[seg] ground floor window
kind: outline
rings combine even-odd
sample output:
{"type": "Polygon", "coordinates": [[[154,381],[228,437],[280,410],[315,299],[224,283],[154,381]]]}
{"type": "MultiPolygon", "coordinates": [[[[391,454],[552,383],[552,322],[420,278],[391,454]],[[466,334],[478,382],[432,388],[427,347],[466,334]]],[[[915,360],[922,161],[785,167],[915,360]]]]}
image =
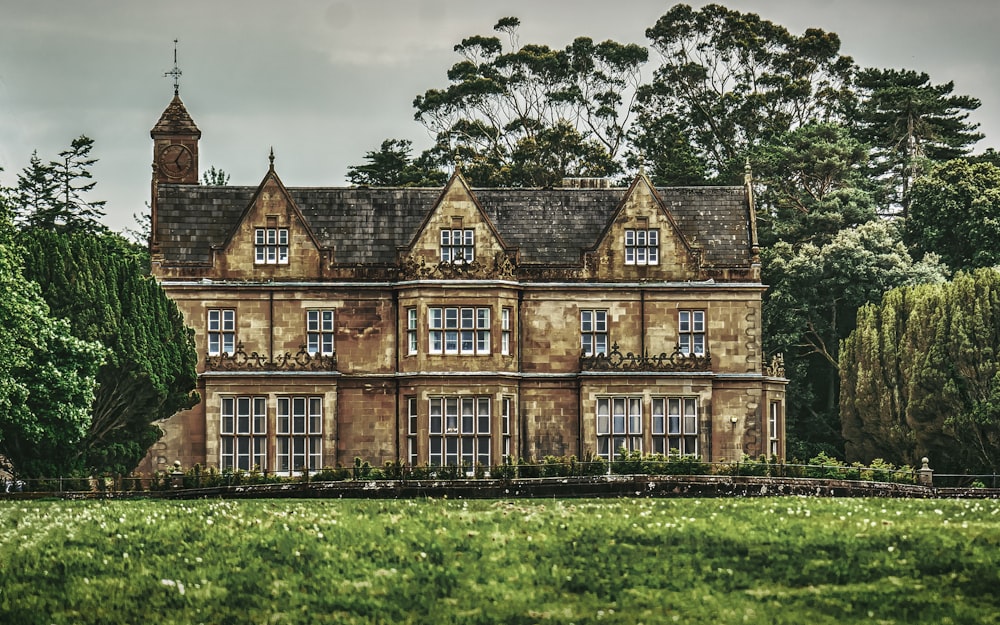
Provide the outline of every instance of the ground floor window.
{"type": "Polygon", "coordinates": [[[656,454],[698,455],[698,414],[697,399],[693,397],[654,397],[649,400],[648,418],[644,410],[646,403],[642,396],[610,396],[598,398],[596,404],[597,455],[609,461],[614,460],[622,451],[645,453],[644,444],[649,444],[648,452],[656,454]]]}
{"type": "Polygon", "coordinates": [[[305,470],[316,471],[322,469],[322,440],[323,404],[322,397],[279,397],[277,401],[276,420],[276,472],[295,472],[305,470]]]}
{"type": "Polygon", "coordinates": [[[608,460],[612,460],[621,452],[643,452],[643,438],[642,397],[603,397],[597,399],[597,421],[598,455],[608,460]]]}
{"type": "Polygon", "coordinates": [[[471,473],[475,466],[489,467],[491,463],[491,397],[431,397],[429,401],[429,466],[463,466],[471,473]]]}
{"type": "Polygon", "coordinates": [[[267,456],[266,397],[239,396],[241,397],[223,397],[221,401],[220,446],[220,470],[238,470],[249,471],[255,468],[262,471],[267,469],[267,456]]]}
{"type": "Polygon", "coordinates": [[[772,401],[769,406],[768,429],[768,452],[770,457],[781,457],[781,428],[780,424],[781,414],[781,401],[772,401]]]}

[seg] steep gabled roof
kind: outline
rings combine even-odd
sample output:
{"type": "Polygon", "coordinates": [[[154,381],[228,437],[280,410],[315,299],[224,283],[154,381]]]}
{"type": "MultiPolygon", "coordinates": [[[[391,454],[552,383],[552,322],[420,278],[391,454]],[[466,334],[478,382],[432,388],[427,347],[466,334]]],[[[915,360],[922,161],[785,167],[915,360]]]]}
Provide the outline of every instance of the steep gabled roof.
{"type": "MultiPolygon", "coordinates": [[[[337,264],[394,264],[398,247],[406,246],[440,196],[441,188],[288,188],[289,193],[321,246],[333,248],[337,264]]],[[[506,244],[519,249],[521,264],[577,265],[582,251],[593,247],[623,199],[625,188],[580,189],[576,188],[536,189],[514,188],[471,189],[506,244]]],[[[160,185],[157,202],[160,251],[167,262],[202,263],[210,261],[210,247],[224,242],[258,188],[181,185],[160,185]]],[[[676,187],[656,190],[688,241],[703,251],[703,261],[707,266],[726,267],[748,266],[751,260],[748,201],[743,187],[676,187]]]]}

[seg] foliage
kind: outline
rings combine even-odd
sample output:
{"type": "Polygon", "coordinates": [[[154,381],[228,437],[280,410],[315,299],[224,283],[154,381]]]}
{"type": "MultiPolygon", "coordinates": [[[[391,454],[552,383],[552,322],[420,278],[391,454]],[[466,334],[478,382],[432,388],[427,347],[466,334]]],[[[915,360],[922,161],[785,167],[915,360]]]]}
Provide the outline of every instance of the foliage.
{"type": "Polygon", "coordinates": [[[910,196],[911,203],[905,230],[906,240],[918,254],[935,253],[954,270],[971,270],[1000,264],[1000,247],[996,244],[1000,237],[1000,166],[989,162],[971,163],[963,159],[955,159],[937,167],[914,183],[910,196]]]}
{"type": "Polygon", "coordinates": [[[851,138],[846,128],[838,124],[810,122],[793,130],[781,133],[754,149],[751,160],[754,164],[755,199],[760,244],[767,247],[781,241],[795,245],[808,242],[817,245],[825,245],[843,229],[858,226],[876,218],[875,207],[861,168],[867,157],[867,147],[851,138]]]}
{"type": "Polygon", "coordinates": [[[37,285],[25,278],[19,270],[20,257],[11,244],[10,222],[0,223],[3,236],[0,245],[0,346],[0,453],[5,469],[21,477],[68,474],[73,467],[67,460],[67,454],[85,435],[90,422],[89,408],[93,400],[96,374],[105,354],[99,343],[74,338],[67,322],[53,319],[37,285]]]}
{"type": "Polygon", "coordinates": [[[79,463],[83,470],[121,475],[130,473],[162,433],[155,423],[193,405],[198,400],[194,393],[196,356],[192,336],[175,304],[165,295],[157,282],[149,277],[145,251],[132,246],[116,235],[65,235],[43,230],[27,230],[20,237],[25,250],[25,276],[37,282],[53,314],[68,320],[74,337],[103,344],[109,352],[100,370],[87,435],[80,445],[61,453],[79,463]]]}
{"type": "Polygon", "coordinates": [[[865,461],[877,455],[899,463],[913,464],[926,455],[939,472],[1000,472],[1000,414],[997,410],[1000,379],[1000,276],[994,269],[981,269],[972,274],[959,273],[951,283],[899,288],[889,292],[878,302],[859,310],[858,327],[845,342],[841,356],[843,430],[849,459],[865,461]]]}
{"type": "Polygon", "coordinates": [[[213,165],[209,169],[204,171],[202,175],[202,184],[209,186],[227,186],[231,176],[222,169],[218,169],[213,165]]]}
{"type": "Polygon", "coordinates": [[[841,429],[838,411],[838,345],[854,329],[856,312],[861,305],[878,300],[886,290],[900,285],[944,280],[945,271],[932,255],[915,263],[900,240],[898,229],[892,222],[874,221],[856,227],[842,230],[827,244],[820,246],[809,243],[796,246],[782,242],[765,251],[765,282],[771,286],[765,297],[765,351],[785,353],[785,366],[791,380],[788,389],[789,404],[795,405],[795,412],[788,411],[787,430],[790,456],[810,457],[821,451],[840,456],[839,433],[841,429]]]}
{"type": "Polygon", "coordinates": [[[647,54],[643,46],[606,41],[598,43],[582,36],[562,50],[518,42],[519,19],[510,17],[499,20],[493,30],[507,37],[506,49],[499,36],[473,36],[463,39],[454,49],[463,58],[448,71],[449,85],[443,89],[431,89],[414,99],[415,117],[434,135],[438,152],[446,160],[460,165],[467,178],[478,186],[534,186],[551,183],[567,176],[608,176],[621,169],[615,159],[623,145],[634,95],[647,54]]]}
{"type": "Polygon", "coordinates": [[[106,230],[99,220],[104,214],[104,201],[94,201],[86,198],[95,186],[90,169],[99,160],[90,156],[94,140],[82,135],[72,141],[70,148],[59,153],[59,159],[43,164],[35,151],[29,164],[18,177],[15,202],[20,212],[19,221],[33,228],[64,232],[102,232],[106,230]]]}
{"type": "MultiPolygon", "coordinates": [[[[641,154],[655,150],[658,143],[678,148],[684,162],[692,166],[684,177],[702,166],[707,176],[725,184],[737,183],[750,149],[775,136],[811,122],[840,120],[854,98],[848,86],[855,65],[849,57],[840,56],[840,40],[835,34],[809,28],[799,37],[753,13],[740,13],[712,3],[698,10],[678,3],[645,32],[661,59],[652,83],[640,88],[634,145],[641,154]],[[686,154],[683,145],[692,146],[686,154]],[[675,133],[672,139],[664,131],[675,133]]],[[[668,177],[656,183],[677,185],[678,181],[668,177]]],[[[658,163],[655,172],[665,167],[658,163]]]]}
{"type": "Polygon", "coordinates": [[[969,147],[984,136],[975,131],[978,126],[967,121],[969,114],[980,106],[980,100],[969,96],[953,95],[954,82],[934,86],[927,74],[910,70],[878,69],[870,68],[857,73],[856,86],[860,99],[859,109],[854,116],[859,138],[873,148],[869,175],[880,180],[887,186],[882,208],[888,213],[900,208],[904,217],[908,214],[910,188],[917,176],[924,172],[928,163],[942,162],[968,154],[969,147]]]}
{"type": "Polygon", "coordinates": [[[411,156],[412,144],[409,140],[386,139],[382,143],[379,151],[370,151],[364,156],[366,163],[349,167],[347,177],[351,184],[378,187],[401,186],[416,186],[421,187],[442,186],[447,180],[447,174],[436,166],[432,154],[426,153],[414,161],[411,156]]]}
{"type": "Polygon", "coordinates": [[[704,500],[678,499],[456,501],[446,500],[375,501],[341,500],[22,502],[0,506],[0,520],[7,529],[0,537],[0,621],[36,625],[137,623],[151,615],[170,623],[420,623],[615,623],[665,622],[704,623],[991,623],[997,613],[995,550],[1000,534],[996,501],[765,498],[704,500]]]}

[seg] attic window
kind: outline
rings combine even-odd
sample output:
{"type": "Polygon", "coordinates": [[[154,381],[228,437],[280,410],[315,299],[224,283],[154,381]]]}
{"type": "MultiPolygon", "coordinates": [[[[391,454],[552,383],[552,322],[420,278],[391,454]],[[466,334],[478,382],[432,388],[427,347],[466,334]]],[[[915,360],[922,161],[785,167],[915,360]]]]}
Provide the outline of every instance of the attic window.
{"type": "Polygon", "coordinates": [[[624,245],[625,249],[625,265],[658,265],[659,242],[658,229],[626,229],[624,245]]]}
{"type": "Polygon", "coordinates": [[[288,228],[256,228],[255,233],[255,264],[287,264],[289,256],[288,228]]]}
{"type": "Polygon", "coordinates": [[[474,229],[446,229],[441,231],[440,240],[440,256],[441,262],[457,264],[470,263],[475,259],[474,229]]]}

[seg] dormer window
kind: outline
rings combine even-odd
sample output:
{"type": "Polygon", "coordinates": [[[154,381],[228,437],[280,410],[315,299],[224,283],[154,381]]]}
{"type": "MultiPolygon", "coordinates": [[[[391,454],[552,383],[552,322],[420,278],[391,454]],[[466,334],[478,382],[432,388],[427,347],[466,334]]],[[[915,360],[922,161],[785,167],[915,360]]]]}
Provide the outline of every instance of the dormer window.
{"type": "Polygon", "coordinates": [[[658,265],[659,238],[657,229],[625,229],[625,265],[658,265]]]}
{"type": "Polygon", "coordinates": [[[457,264],[471,263],[475,258],[474,229],[447,229],[441,231],[440,257],[441,262],[457,264]]]}
{"type": "Polygon", "coordinates": [[[256,228],[255,233],[255,264],[287,264],[289,256],[288,228],[269,228],[256,228]]]}

